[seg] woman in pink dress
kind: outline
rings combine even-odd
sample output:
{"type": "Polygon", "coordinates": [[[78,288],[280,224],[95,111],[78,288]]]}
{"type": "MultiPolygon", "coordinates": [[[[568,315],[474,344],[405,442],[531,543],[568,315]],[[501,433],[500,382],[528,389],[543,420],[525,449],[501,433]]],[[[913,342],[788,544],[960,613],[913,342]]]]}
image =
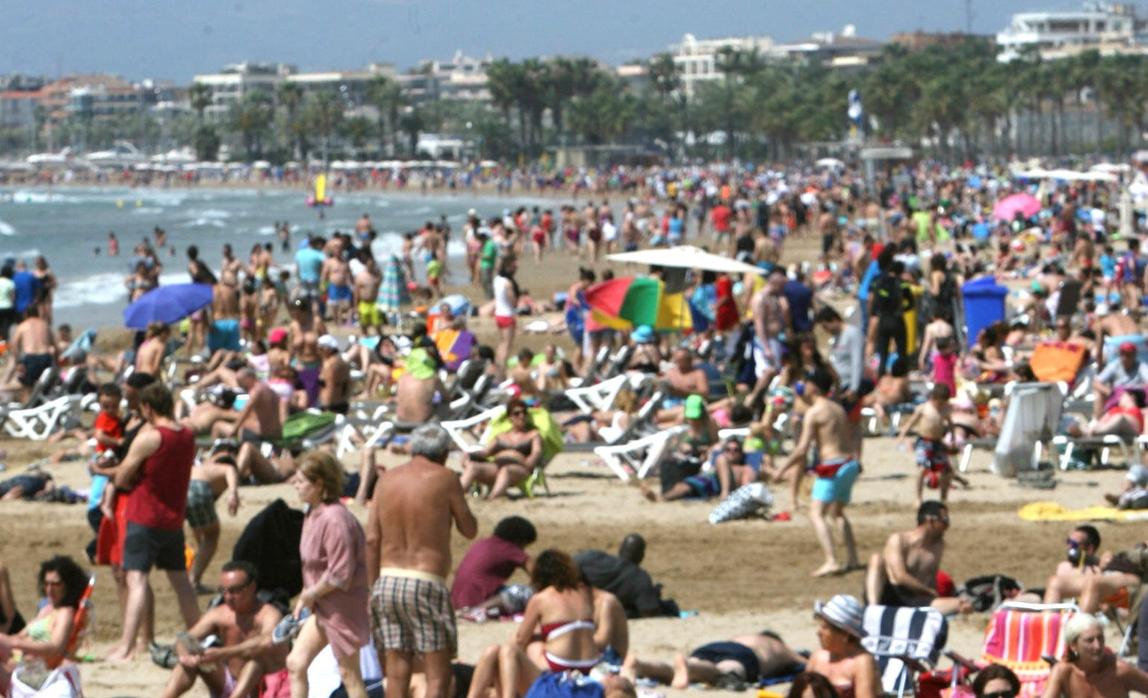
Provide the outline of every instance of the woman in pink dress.
{"type": "Polygon", "coordinates": [[[307,670],[312,661],[325,645],[330,644],[339,667],[341,677],[349,698],[367,698],[360,670],[359,649],[369,643],[369,591],[366,566],[366,544],[363,529],[354,517],[339,501],[343,488],[343,468],[329,453],[311,452],[302,457],[292,482],[307,511],[303,526],[300,547],[304,585],[294,612],[297,619],[305,608],[312,612],[303,624],[286,663],[291,677],[291,698],[305,698],[308,694],[307,670]]]}

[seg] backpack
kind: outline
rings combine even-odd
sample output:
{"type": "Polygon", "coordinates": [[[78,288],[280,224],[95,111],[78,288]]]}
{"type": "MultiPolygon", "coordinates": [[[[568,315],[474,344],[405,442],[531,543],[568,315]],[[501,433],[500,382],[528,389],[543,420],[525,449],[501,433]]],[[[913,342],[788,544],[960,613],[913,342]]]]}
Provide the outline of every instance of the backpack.
{"type": "Polygon", "coordinates": [[[972,578],[966,581],[959,590],[960,596],[967,596],[975,612],[983,612],[997,607],[1004,601],[1015,596],[1023,590],[1023,586],[1014,578],[1004,575],[985,575],[972,578]]]}

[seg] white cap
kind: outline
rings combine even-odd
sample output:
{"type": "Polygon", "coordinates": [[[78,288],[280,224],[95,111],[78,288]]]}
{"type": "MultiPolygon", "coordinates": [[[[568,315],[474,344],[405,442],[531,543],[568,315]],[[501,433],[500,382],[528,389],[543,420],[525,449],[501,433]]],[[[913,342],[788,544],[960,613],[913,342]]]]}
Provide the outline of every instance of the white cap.
{"type": "Polygon", "coordinates": [[[324,334],[318,338],[317,343],[320,348],[325,348],[337,351],[339,350],[339,342],[335,337],[329,334],[324,334]]]}
{"type": "Polygon", "coordinates": [[[864,637],[866,633],[863,628],[864,608],[856,598],[850,595],[838,594],[825,603],[819,601],[815,603],[814,612],[819,616],[835,627],[858,638],[864,637]]]}

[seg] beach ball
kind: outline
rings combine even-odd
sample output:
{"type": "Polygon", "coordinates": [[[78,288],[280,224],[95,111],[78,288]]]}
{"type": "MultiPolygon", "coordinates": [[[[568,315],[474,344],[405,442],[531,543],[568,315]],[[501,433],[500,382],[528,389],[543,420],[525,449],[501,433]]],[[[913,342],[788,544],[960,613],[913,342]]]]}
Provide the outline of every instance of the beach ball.
{"type": "Polygon", "coordinates": [[[787,413],[792,409],[796,398],[795,393],[789,386],[779,386],[770,390],[768,397],[769,404],[774,413],[787,413]]]}

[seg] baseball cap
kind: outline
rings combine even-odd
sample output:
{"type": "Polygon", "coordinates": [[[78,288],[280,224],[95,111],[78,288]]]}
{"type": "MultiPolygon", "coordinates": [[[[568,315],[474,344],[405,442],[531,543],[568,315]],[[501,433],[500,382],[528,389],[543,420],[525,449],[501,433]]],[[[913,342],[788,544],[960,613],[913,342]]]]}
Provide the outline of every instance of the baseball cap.
{"type": "Polygon", "coordinates": [[[631,334],[631,337],[635,343],[648,343],[652,341],[654,337],[654,333],[651,327],[647,325],[638,325],[631,334]]]}
{"type": "Polygon", "coordinates": [[[865,634],[863,627],[864,608],[853,595],[839,594],[834,596],[827,602],[816,601],[814,608],[815,615],[822,618],[834,627],[858,638],[863,638],[865,634]]]}
{"type": "Polygon", "coordinates": [[[318,338],[317,343],[319,347],[339,351],[339,344],[336,338],[329,334],[325,334],[318,338]]]}
{"type": "Polygon", "coordinates": [[[1119,352],[1122,354],[1127,353],[1131,353],[1135,354],[1137,352],[1137,348],[1135,344],[1131,342],[1126,341],[1119,344],[1119,352]]]}
{"type": "Polygon", "coordinates": [[[701,418],[705,411],[705,404],[703,398],[699,395],[694,394],[687,397],[684,404],[684,415],[686,419],[694,419],[701,418]]]}
{"type": "Polygon", "coordinates": [[[284,341],[287,337],[287,332],[283,327],[278,327],[271,330],[268,334],[268,339],[269,343],[274,344],[284,341]]]}

